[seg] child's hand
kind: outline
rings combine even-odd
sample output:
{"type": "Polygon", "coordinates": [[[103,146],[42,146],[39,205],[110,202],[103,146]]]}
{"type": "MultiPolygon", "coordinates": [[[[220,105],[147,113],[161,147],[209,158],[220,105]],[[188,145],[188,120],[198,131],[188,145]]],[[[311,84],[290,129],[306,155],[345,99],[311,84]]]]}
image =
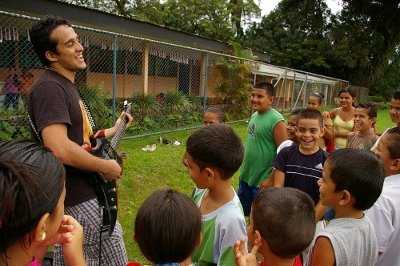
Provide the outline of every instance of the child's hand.
{"type": "Polygon", "coordinates": [[[236,241],[234,245],[234,252],[236,260],[236,265],[239,266],[256,266],[258,265],[256,256],[258,249],[261,245],[258,240],[256,240],[250,253],[248,251],[246,247],[244,239],[239,241],[236,241]]]}
{"type": "Polygon", "coordinates": [[[79,223],[79,222],[72,217],[64,214],[64,216],[62,224],[59,229],[59,232],[61,235],[58,242],[62,245],[64,259],[67,265],[72,265],[76,266],[81,265],[86,265],[83,254],[83,227],[79,223]]]}

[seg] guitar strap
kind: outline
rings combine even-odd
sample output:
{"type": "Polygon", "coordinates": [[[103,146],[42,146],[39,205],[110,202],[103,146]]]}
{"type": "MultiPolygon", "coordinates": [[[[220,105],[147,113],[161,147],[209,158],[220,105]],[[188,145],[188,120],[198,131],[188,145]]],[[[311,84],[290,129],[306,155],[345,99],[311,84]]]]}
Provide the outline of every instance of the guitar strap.
{"type": "MultiPolygon", "coordinates": [[[[95,190],[95,192],[97,196],[100,208],[100,214],[102,222],[101,229],[101,234],[100,238],[102,239],[106,239],[109,237],[110,231],[110,227],[114,227],[111,223],[110,218],[108,214],[109,213],[103,213],[105,212],[104,208],[105,204],[105,196],[100,184],[97,182],[93,182],[93,186],[95,190]]],[[[90,110],[90,108],[80,91],[78,90],[81,99],[83,104],[83,107],[87,115],[90,124],[94,133],[98,130],[97,129],[94,118],[90,110]]],[[[96,137],[102,137],[100,136],[99,136],[96,132],[96,137]]],[[[101,134],[104,134],[104,131],[100,131],[101,134]]]]}

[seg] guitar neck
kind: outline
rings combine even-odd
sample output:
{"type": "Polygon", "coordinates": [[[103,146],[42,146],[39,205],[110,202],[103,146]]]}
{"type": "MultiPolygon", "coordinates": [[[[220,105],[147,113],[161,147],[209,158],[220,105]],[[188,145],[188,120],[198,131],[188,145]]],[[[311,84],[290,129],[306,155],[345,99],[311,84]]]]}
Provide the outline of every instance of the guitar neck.
{"type": "Polygon", "coordinates": [[[122,138],[122,135],[124,131],[126,124],[125,118],[119,125],[116,132],[110,142],[111,143],[111,147],[115,150],[119,147],[120,142],[122,138]]]}
{"type": "Polygon", "coordinates": [[[122,117],[120,124],[119,124],[115,134],[114,135],[110,142],[111,143],[111,147],[115,150],[117,150],[119,146],[120,142],[122,138],[122,135],[125,129],[128,119],[127,114],[130,114],[131,106],[131,104],[128,104],[127,108],[126,108],[124,117],[122,117]]]}

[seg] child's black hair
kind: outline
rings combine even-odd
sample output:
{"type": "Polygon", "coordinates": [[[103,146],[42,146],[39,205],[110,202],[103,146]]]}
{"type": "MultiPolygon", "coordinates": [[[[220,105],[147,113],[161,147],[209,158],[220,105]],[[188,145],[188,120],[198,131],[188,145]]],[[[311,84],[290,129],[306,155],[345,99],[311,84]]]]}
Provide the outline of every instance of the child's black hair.
{"type": "Polygon", "coordinates": [[[258,230],[262,238],[267,242],[271,252],[280,257],[285,258],[292,258],[298,255],[306,249],[310,244],[314,236],[315,230],[315,214],[313,201],[308,194],[295,188],[283,187],[285,188],[269,187],[260,192],[255,198],[252,205],[252,217],[254,226],[254,230],[258,230]]]}
{"type": "Polygon", "coordinates": [[[221,178],[225,180],[231,178],[233,175],[239,168],[242,162],[244,154],[244,148],[240,138],[231,127],[225,124],[212,124],[208,126],[203,127],[194,132],[188,139],[186,145],[186,150],[201,169],[208,167],[213,167],[219,170],[221,178]]]}
{"type": "Polygon", "coordinates": [[[358,210],[365,210],[371,207],[379,197],[381,193],[385,176],[383,166],[381,162],[372,152],[361,149],[346,148],[337,150],[330,154],[327,160],[330,166],[330,177],[335,185],[336,186],[335,191],[347,190],[355,199],[354,208],[358,210]]]}
{"type": "Polygon", "coordinates": [[[181,262],[190,257],[197,246],[200,242],[201,228],[201,215],[199,209],[191,198],[175,190],[169,189],[155,191],[141,206],[138,211],[135,220],[134,237],[141,251],[148,260],[155,264],[177,263],[181,262]]]}

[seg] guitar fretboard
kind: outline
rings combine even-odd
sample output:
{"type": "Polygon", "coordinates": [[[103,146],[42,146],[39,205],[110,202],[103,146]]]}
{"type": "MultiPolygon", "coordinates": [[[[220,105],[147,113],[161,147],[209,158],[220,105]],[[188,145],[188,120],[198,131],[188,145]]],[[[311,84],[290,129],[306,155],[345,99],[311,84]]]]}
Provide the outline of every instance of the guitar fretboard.
{"type": "Polygon", "coordinates": [[[119,146],[120,142],[122,138],[122,135],[125,129],[126,125],[128,121],[127,114],[130,114],[131,110],[131,103],[128,103],[125,111],[125,115],[119,125],[116,131],[116,132],[110,142],[111,143],[111,147],[115,150],[117,150],[119,146]]]}

